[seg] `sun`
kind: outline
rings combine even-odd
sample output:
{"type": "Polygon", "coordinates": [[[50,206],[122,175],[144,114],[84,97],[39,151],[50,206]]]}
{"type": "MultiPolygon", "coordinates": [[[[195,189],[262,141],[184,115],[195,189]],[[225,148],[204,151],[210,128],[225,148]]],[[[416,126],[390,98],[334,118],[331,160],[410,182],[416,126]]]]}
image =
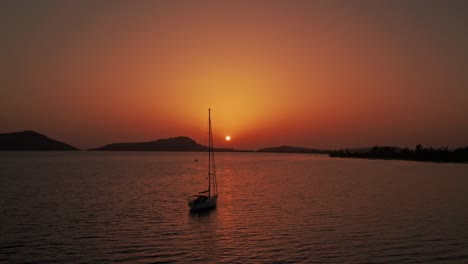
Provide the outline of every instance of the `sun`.
{"type": "Polygon", "coordinates": [[[231,137],[229,135],[225,137],[226,142],[227,141],[230,141],[231,139],[231,137]]]}

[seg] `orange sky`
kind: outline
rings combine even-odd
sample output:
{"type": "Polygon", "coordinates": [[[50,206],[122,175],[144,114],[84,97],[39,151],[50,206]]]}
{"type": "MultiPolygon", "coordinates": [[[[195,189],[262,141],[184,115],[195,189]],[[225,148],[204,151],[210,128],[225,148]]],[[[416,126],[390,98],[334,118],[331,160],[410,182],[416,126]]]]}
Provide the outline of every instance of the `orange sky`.
{"type": "Polygon", "coordinates": [[[383,145],[413,146],[417,145],[458,147],[467,145],[468,125],[468,33],[468,4],[461,1],[97,1],[66,2],[62,1],[2,1],[0,5],[1,35],[0,51],[1,61],[0,133],[31,129],[82,148],[96,147],[113,142],[135,142],[184,135],[206,144],[207,109],[211,106],[217,146],[250,149],[280,145],[289,145],[319,148],[338,148],[383,145]],[[233,139],[228,143],[222,139],[229,134],[233,139]]]}

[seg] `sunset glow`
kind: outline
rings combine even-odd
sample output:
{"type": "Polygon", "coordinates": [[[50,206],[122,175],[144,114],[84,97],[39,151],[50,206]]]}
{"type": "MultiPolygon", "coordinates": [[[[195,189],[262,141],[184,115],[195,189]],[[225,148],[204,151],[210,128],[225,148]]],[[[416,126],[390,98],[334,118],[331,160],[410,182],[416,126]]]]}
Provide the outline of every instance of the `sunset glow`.
{"type": "Polygon", "coordinates": [[[230,136],[226,136],[225,139],[226,141],[230,141],[231,139],[231,137],[230,136]]]}
{"type": "Polygon", "coordinates": [[[223,135],[223,131],[236,131],[235,148],[252,149],[278,145],[288,145],[329,149],[381,145],[413,146],[417,144],[454,147],[466,145],[468,130],[468,89],[467,60],[468,35],[464,26],[468,24],[467,9],[452,1],[397,3],[393,1],[331,1],[193,1],[81,2],[41,1],[28,5],[22,2],[9,1],[1,4],[0,15],[3,19],[1,47],[2,95],[0,99],[0,132],[35,130],[83,148],[95,147],[114,142],[138,142],[178,136],[188,136],[202,144],[205,140],[207,107],[212,109],[214,135],[223,135]]]}

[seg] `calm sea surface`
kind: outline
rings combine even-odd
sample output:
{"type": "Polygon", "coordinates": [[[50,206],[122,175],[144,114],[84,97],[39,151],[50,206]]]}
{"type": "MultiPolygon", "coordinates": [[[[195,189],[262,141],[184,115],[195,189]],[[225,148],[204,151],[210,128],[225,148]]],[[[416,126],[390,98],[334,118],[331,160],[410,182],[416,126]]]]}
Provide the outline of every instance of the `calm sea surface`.
{"type": "Polygon", "coordinates": [[[349,159],[334,159],[320,155],[238,153],[216,153],[219,195],[217,209],[201,214],[189,214],[186,198],[196,192],[206,189],[207,166],[205,153],[138,152],[0,152],[0,263],[146,263],[165,262],[228,263],[277,262],[300,263],[468,263],[468,165],[349,159]]]}

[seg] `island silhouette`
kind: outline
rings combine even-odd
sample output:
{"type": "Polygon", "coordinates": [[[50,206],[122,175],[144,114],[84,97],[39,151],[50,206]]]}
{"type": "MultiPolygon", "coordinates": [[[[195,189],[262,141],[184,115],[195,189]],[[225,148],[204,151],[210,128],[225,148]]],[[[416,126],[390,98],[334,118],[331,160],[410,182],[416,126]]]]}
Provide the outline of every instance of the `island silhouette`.
{"type": "Polygon", "coordinates": [[[123,143],[114,143],[102,146],[103,147],[87,149],[93,151],[207,151],[209,147],[199,144],[192,139],[188,137],[184,136],[179,136],[179,137],[160,139],[153,141],[145,142],[123,143]]]}
{"type": "MultiPolygon", "coordinates": [[[[414,149],[396,147],[394,146],[378,146],[355,149],[331,150],[318,149],[288,146],[283,146],[263,148],[256,150],[238,150],[231,148],[214,148],[218,152],[248,152],[271,153],[292,153],[315,154],[329,154],[330,157],[347,158],[381,159],[392,160],[406,160],[436,162],[468,162],[468,146],[451,150],[445,147],[435,149],[431,147],[425,148],[418,144],[414,149]]],[[[75,151],[80,149],[68,144],[50,138],[37,132],[29,130],[27,131],[8,133],[0,133],[0,151],[75,151]]],[[[168,138],[145,142],[113,143],[105,145],[101,147],[87,149],[90,151],[181,151],[190,152],[207,151],[208,147],[200,144],[189,137],[185,136],[168,138]]]]}
{"type": "Polygon", "coordinates": [[[50,138],[44,135],[34,131],[21,131],[23,132],[4,133],[0,133],[0,150],[5,151],[77,151],[81,149],[75,147],[70,145],[50,138]]]}

